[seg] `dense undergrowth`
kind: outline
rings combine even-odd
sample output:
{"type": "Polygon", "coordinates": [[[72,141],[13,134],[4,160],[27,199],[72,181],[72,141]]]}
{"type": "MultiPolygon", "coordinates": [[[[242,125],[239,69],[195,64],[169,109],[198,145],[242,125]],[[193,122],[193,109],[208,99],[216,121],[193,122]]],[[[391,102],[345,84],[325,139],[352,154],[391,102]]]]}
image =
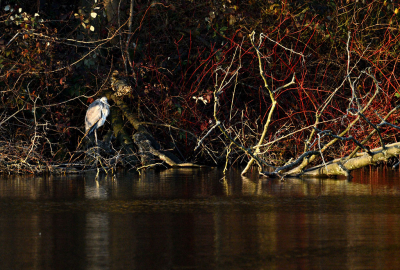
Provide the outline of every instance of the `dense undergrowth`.
{"type": "MultiPolygon", "coordinates": [[[[31,5],[31,1],[2,1],[0,7],[0,171],[19,170],[33,172],[32,166],[69,162],[83,134],[83,122],[87,105],[110,89],[110,77],[113,70],[118,69],[132,85],[135,90],[124,99],[145,123],[154,123],[147,127],[164,148],[172,150],[183,159],[209,164],[223,164],[231,142],[215,128],[202,142],[201,147],[194,151],[197,144],[215,124],[214,115],[214,90],[220,88],[217,116],[230,135],[247,149],[257,144],[272,103],[262,80],[255,48],[251,44],[249,36],[255,30],[255,42],[262,55],[263,69],[272,92],[289,82],[295,73],[295,84],[274,93],[277,103],[261,153],[269,163],[282,164],[292,157],[296,157],[306,149],[318,149],[331,139],[326,136],[309,137],[316,120],[316,114],[320,113],[318,128],[339,135],[356,117],[350,113],[352,108],[364,108],[379,85],[379,92],[364,114],[372,123],[378,123],[397,103],[400,96],[398,74],[400,6],[390,1],[277,1],[251,0],[193,1],[189,0],[163,1],[134,1],[132,21],[129,21],[130,1],[122,1],[115,19],[108,18],[104,3],[96,0],[82,5],[83,1],[38,1],[42,6],[31,5]]],[[[354,149],[354,141],[337,142],[324,156],[327,160],[349,153],[354,149]]],[[[361,120],[347,133],[362,141],[374,128],[365,121],[361,120]]],[[[395,142],[400,137],[394,128],[385,125],[381,129],[385,142],[395,142]]],[[[238,148],[233,148],[228,157],[232,163],[248,162],[248,156],[238,148]]],[[[380,146],[379,137],[375,135],[365,145],[370,148],[380,146]]],[[[397,124],[398,112],[387,118],[390,123],[397,124]]],[[[111,128],[109,123],[98,131],[104,135],[111,128]]],[[[129,134],[135,133],[133,127],[126,125],[129,134]]]]}

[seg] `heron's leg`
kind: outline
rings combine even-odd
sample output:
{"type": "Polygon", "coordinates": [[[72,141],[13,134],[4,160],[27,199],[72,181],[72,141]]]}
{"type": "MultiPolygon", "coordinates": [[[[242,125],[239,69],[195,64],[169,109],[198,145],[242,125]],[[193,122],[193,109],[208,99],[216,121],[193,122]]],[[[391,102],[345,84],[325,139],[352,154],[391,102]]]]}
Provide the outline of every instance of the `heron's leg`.
{"type": "Polygon", "coordinates": [[[97,130],[95,129],[94,131],[95,135],[96,151],[96,167],[97,165],[98,164],[100,155],[99,150],[97,136],[97,130]]]}
{"type": "Polygon", "coordinates": [[[94,131],[95,136],[95,140],[96,146],[98,146],[97,135],[96,128],[94,131]]]}

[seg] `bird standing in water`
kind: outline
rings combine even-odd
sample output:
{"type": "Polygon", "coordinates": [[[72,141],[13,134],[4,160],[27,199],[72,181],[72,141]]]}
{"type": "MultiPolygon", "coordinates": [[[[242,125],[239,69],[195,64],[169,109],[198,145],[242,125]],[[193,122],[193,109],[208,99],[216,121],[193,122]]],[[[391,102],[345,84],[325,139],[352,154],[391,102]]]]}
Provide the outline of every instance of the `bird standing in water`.
{"type": "Polygon", "coordinates": [[[97,146],[97,134],[96,130],[104,124],[106,119],[110,112],[110,106],[107,101],[107,100],[106,96],[96,100],[92,103],[90,105],[87,110],[85,120],[85,127],[86,137],[94,131],[96,144],[97,146]]]}

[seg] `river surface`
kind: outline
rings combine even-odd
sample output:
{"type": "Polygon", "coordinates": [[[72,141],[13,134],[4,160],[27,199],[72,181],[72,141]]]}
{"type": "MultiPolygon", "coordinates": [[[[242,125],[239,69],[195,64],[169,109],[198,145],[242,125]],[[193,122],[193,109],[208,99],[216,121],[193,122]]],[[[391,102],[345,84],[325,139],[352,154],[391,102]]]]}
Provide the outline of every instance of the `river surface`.
{"type": "Polygon", "coordinates": [[[230,269],[400,269],[400,171],[379,168],[361,170],[352,173],[352,180],[324,179],[291,179],[284,181],[259,178],[257,174],[241,178],[239,170],[230,170],[226,177],[217,169],[172,169],[160,172],[148,172],[141,175],[131,172],[118,173],[115,178],[102,174],[97,182],[94,173],[74,176],[41,177],[25,176],[0,177],[0,269],[230,269]]]}

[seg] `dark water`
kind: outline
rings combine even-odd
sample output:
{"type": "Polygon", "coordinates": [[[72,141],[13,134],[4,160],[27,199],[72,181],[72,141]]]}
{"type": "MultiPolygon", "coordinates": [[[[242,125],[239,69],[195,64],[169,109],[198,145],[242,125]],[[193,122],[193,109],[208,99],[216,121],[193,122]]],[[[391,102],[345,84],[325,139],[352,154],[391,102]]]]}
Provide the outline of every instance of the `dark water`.
{"type": "Polygon", "coordinates": [[[242,179],[239,171],[231,170],[226,179],[222,179],[221,171],[214,169],[183,169],[147,173],[141,176],[133,173],[118,174],[116,179],[103,175],[99,181],[95,181],[94,174],[58,177],[24,177],[18,176],[0,179],[0,269],[400,269],[400,172],[387,169],[362,170],[355,172],[353,180],[290,180],[284,181],[259,179],[257,175],[242,179]]]}

